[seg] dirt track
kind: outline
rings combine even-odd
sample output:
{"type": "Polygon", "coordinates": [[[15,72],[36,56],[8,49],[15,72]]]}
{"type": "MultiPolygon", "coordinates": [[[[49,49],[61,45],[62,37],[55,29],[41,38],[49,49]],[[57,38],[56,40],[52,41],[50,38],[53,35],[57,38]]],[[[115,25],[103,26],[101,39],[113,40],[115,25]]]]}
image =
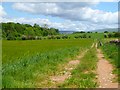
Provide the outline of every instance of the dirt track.
{"type": "Polygon", "coordinates": [[[99,60],[97,64],[98,69],[97,67],[98,80],[99,86],[100,84],[99,88],[118,88],[118,83],[113,83],[112,81],[115,76],[115,75],[112,74],[113,68],[112,64],[110,64],[108,60],[105,59],[103,54],[102,53],[100,49],[97,49],[97,56],[99,60]]]}

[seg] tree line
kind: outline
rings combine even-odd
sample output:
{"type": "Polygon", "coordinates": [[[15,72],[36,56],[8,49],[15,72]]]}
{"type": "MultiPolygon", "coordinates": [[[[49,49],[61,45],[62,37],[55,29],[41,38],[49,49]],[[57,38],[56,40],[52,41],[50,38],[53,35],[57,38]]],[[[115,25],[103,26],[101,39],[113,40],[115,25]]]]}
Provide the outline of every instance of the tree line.
{"type": "Polygon", "coordinates": [[[49,25],[45,24],[42,26],[37,25],[39,24],[34,24],[33,26],[29,24],[23,24],[11,22],[7,22],[9,23],[1,23],[2,25],[2,38],[8,40],[26,40],[24,39],[29,40],[38,38],[39,40],[40,37],[52,35],[58,35],[59,34],[59,30],[55,28],[48,28],[48,26],[49,25]]]}
{"type": "Polygon", "coordinates": [[[110,33],[107,31],[105,31],[104,34],[104,38],[120,38],[120,32],[116,32],[110,33]]]}

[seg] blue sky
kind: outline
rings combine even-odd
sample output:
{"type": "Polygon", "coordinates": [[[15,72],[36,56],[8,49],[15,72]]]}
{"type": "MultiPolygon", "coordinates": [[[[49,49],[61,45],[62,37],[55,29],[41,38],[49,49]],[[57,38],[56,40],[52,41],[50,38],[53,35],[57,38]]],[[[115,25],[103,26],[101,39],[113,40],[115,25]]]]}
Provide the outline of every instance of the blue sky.
{"type": "Polygon", "coordinates": [[[60,3],[62,4],[56,3],[49,4],[43,3],[44,4],[38,3],[40,4],[32,3],[34,4],[28,3],[21,3],[3,2],[2,5],[3,9],[6,14],[3,19],[3,21],[7,20],[8,21],[13,21],[22,23],[26,23],[26,22],[30,24],[33,23],[39,23],[37,24],[41,25],[43,20],[43,25],[44,23],[48,24],[53,27],[63,30],[87,30],[88,28],[92,30],[93,29],[100,29],[100,27],[100,24],[102,28],[113,28],[117,26],[118,25],[114,25],[117,23],[116,19],[117,21],[118,3],[116,2],[100,2],[96,4],[89,3],[85,3],[81,4],[77,3],[74,4],[70,3],[69,5],[66,3],[60,3]],[[21,22],[21,17],[23,21],[24,22],[21,22]],[[67,8],[69,7],[74,7],[72,8],[67,8]],[[114,19],[113,17],[115,17],[115,21],[114,19]],[[102,20],[99,18],[103,18],[102,20]],[[39,21],[37,22],[37,18],[39,21]],[[97,25],[99,25],[99,26],[95,27],[97,25]],[[88,25],[89,23],[90,25],[90,26],[88,25]],[[32,20],[30,20],[31,18],[32,20]],[[31,21],[33,20],[33,22],[31,21]],[[34,6],[31,6],[32,5],[34,6]]]}
{"type": "Polygon", "coordinates": [[[102,2],[96,6],[96,9],[98,9],[103,11],[114,12],[118,11],[118,3],[116,2],[102,2]]]}
{"type": "Polygon", "coordinates": [[[13,2],[6,2],[2,3],[2,5],[7,13],[9,15],[7,16],[11,18],[15,18],[19,17],[17,18],[21,17],[32,18],[44,18],[42,19],[47,18],[51,20],[49,21],[55,22],[53,21],[59,22],[63,22],[64,20],[64,19],[57,17],[46,16],[41,14],[42,15],[36,14],[31,14],[27,12],[22,12],[18,10],[14,10],[16,9],[12,8],[13,2]]]}
{"type": "MultiPolygon", "coordinates": [[[[14,17],[29,17],[27,16],[32,17],[39,17],[40,16],[42,18],[46,18],[46,16],[42,15],[34,15],[36,14],[32,15],[34,14],[30,14],[26,12],[22,12],[22,13],[19,11],[12,8],[13,2],[5,2],[3,3],[2,4],[2,5],[7,13],[8,13],[9,16],[14,17]]],[[[118,11],[118,2],[100,2],[99,4],[91,8],[96,9],[98,9],[103,11],[114,12],[118,11]]]]}

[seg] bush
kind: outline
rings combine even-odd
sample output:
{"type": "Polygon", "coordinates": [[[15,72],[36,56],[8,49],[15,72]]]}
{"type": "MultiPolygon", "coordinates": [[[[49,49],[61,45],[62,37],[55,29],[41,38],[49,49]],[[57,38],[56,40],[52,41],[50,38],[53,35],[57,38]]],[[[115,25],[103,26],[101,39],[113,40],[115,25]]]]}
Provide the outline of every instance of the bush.
{"type": "Polygon", "coordinates": [[[62,39],[68,39],[68,36],[64,35],[63,37],[62,35],[62,39]]]}
{"type": "Polygon", "coordinates": [[[61,39],[61,37],[60,36],[56,36],[56,39],[61,39]]]}
{"type": "Polygon", "coordinates": [[[7,37],[7,40],[16,40],[16,39],[13,35],[9,34],[7,37]]]}
{"type": "Polygon", "coordinates": [[[22,37],[22,40],[27,40],[27,38],[24,34],[22,37]]]}
{"type": "Polygon", "coordinates": [[[104,33],[108,33],[108,31],[104,31],[104,33]]]}
{"type": "Polygon", "coordinates": [[[91,38],[91,36],[88,36],[88,38],[91,38]]]}
{"type": "Polygon", "coordinates": [[[116,32],[114,35],[114,37],[120,37],[120,32],[116,32]]]}
{"type": "Polygon", "coordinates": [[[85,33],[83,36],[83,38],[86,38],[87,37],[85,33]]]}
{"type": "Polygon", "coordinates": [[[108,35],[108,38],[114,37],[113,36],[110,32],[108,35]]]}
{"type": "Polygon", "coordinates": [[[105,33],[104,38],[107,38],[107,35],[105,33]]]}

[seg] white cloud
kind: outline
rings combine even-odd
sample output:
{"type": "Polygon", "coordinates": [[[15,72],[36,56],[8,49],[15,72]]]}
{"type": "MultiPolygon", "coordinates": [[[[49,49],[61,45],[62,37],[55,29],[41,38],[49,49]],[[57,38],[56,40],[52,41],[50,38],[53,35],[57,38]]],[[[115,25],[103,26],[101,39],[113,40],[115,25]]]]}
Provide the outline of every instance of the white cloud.
{"type": "Polygon", "coordinates": [[[36,14],[49,15],[55,17],[59,17],[70,20],[77,21],[88,21],[94,23],[106,23],[110,24],[113,23],[117,23],[118,19],[118,13],[116,12],[112,13],[114,12],[106,12],[95,9],[97,10],[95,10],[91,8],[90,7],[95,5],[99,3],[93,2],[90,3],[86,2],[82,2],[80,3],[17,3],[13,4],[13,8],[18,10],[34,14],[36,14]]]}
{"type": "Polygon", "coordinates": [[[0,18],[1,17],[3,17],[3,20],[0,19],[0,21],[5,22],[12,22],[27,23],[33,25],[35,23],[39,24],[40,26],[44,24],[48,24],[48,26],[52,27],[60,29],[58,30],[69,31],[78,31],[82,30],[85,31],[98,29],[109,28],[116,28],[117,26],[118,18],[118,14],[117,12],[111,13],[113,12],[105,12],[98,10],[94,10],[91,8],[89,8],[98,4],[98,2],[93,2],[89,3],[87,2],[82,3],[49,3],[15,3],[13,4],[13,8],[18,10],[33,14],[38,14],[49,15],[55,17],[59,17],[63,18],[64,22],[52,22],[48,19],[34,18],[7,18],[3,16],[7,15],[7,13],[5,12],[3,7],[1,5],[0,8],[0,18]]]}
{"type": "Polygon", "coordinates": [[[9,22],[22,23],[27,24],[25,23],[30,24],[32,25],[36,23],[40,25],[47,24],[51,23],[50,22],[48,19],[34,18],[25,18],[21,17],[23,18],[3,18],[3,21],[1,22],[9,22]]]}
{"type": "Polygon", "coordinates": [[[66,20],[63,22],[52,22],[48,19],[34,18],[5,18],[4,17],[3,22],[14,22],[18,23],[16,22],[21,23],[27,24],[25,23],[33,25],[35,23],[39,24],[41,26],[44,24],[46,24],[50,27],[58,28],[59,30],[64,31],[82,31],[80,30],[85,31],[94,30],[98,29],[109,28],[116,28],[117,26],[117,24],[98,24],[100,25],[96,24],[95,24],[88,22],[87,23],[85,22],[74,21],[66,20]]]}
{"type": "Polygon", "coordinates": [[[2,18],[6,16],[7,14],[1,4],[0,6],[0,21],[2,21],[2,18]]]}
{"type": "Polygon", "coordinates": [[[8,14],[5,12],[3,7],[2,6],[1,4],[0,6],[0,17],[4,17],[4,16],[8,14]]]}
{"type": "Polygon", "coordinates": [[[2,2],[119,2],[119,0],[2,0],[2,2]]]}

